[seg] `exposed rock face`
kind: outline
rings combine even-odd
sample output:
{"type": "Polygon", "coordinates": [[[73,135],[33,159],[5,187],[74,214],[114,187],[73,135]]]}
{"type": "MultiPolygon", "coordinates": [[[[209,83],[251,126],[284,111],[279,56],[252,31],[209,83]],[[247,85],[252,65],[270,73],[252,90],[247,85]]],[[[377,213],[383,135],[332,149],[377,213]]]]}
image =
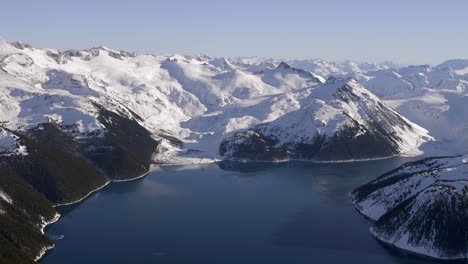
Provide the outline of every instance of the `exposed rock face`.
{"type": "Polygon", "coordinates": [[[310,89],[310,94],[300,101],[300,109],[290,112],[272,122],[258,125],[244,132],[240,132],[222,142],[220,148],[220,154],[227,158],[236,159],[277,160],[281,158],[327,161],[360,160],[389,157],[401,154],[415,149],[423,142],[430,139],[425,130],[404,118],[398,113],[383,103],[376,97],[352,79],[346,80],[330,77],[325,85],[310,89]],[[256,150],[261,150],[262,153],[256,156],[251,153],[256,150]]]}
{"type": "Polygon", "coordinates": [[[440,158],[430,158],[406,164],[381,176],[375,180],[359,188],[353,192],[353,201],[357,209],[363,214],[376,221],[371,229],[372,234],[380,241],[411,252],[439,259],[466,259],[468,255],[468,195],[468,165],[462,157],[442,157],[440,158]]]}

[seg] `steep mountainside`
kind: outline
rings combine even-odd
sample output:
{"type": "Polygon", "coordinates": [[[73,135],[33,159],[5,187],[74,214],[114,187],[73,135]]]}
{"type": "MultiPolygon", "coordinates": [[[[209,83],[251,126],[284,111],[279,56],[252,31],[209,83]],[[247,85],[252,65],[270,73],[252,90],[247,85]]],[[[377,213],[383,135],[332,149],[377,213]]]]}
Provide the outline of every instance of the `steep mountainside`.
{"type": "Polygon", "coordinates": [[[278,160],[289,158],[298,159],[308,159],[324,161],[357,160],[388,157],[408,153],[414,150],[424,142],[430,139],[426,130],[410,122],[382,102],[353,79],[344,80],[330,77],[324,85],[302,91],[297,95],[299,105],[296,110],[291,111],[270,122],[257,125],[246,131],[236,133],[233,137],[225,139],[220,146],[220,153],[227,158],[243,159],[278,160]]]}
{"type": "MultiPolygon", "coordinates": [[[[60,51],[49,49],[35,49],[25,44],[2,42],[0,46],[0,77],[2,108],[1,121],[4,127],[13,131],[33,128],[42,122],[53,122],[59,124],[62,130],[73,136],[85,139],[104,135],[105,128],[98,118],[97,104],[110,111],[121,112],[128,116],[138,116],[137,121],[162,145],[154,158],[156,162],[174,162],[178,163],[210,161],[220,159],[218,148],[223,139],[236,133],[276,119],[302,106],[297,99],[306,95],[302,90],[321,85],[325,80],[320,76],[309,71],[291,66],[284,62],[272,63],[244,60],[230,61],[224,58],[211,58],[207,56],[162,56],[142,55],[100,47],[86,50],[60,51]],[[169,138],[185,143],[175,145],[169,138]],[[253,64],[260,66],[253,72],[253,64]]],[[[20,148],[15,135],[7,132],[0,132],[0,151],[27,151],[24,147],[20,148]]],[[[359,67],[347,62],[348,72],[359,67]]]]}
{"type": "Polygon", "coordinates": [[[468,217],[468,177],[468,159],[458,156],[452,157],[430,158],[406,164],[381,176],[375,180],[359,188],[353,192],[353,201],[357,209],[363,214],[376,221],[371,229],[371,233],[380,241],[411,252],[440,259],[466,259],[467,255],[468,217]]]}
{"type": "MultiPolygon", "coordinates": [[[[59,217],[52,206],[78,202],[93,192],[107,185],[110,180],[123,180],[134,179],[147,173],[152,160],[153,153],[157,151],[159,145],[149,132],[134,119],[105,109],[97,105],[98,111],[98,119],[103,127],[103,134],[83,137],[72,137],[73,133],[67,133],[67,128],[53,122],[41,123],[36,127],[25,130],[12,131],[4,127],[0,129],[16,141],[17,150],[13,152],[4,152],[0,157],[0,199],[0,219],[1,227],[0,244],[0,259],[8,263],[30,263],[44,254],[46,250],[53,247],[52,242],[43,235],[42,230],[46,224],[56,221],[59,217]]],[[[178,144],[177,140],[169,139],[174,144],[178,144]]]]}
{"type": "Polygon", "coordinates": [[[54,210],[51,203],[32,187],[10,170],[0,169],[0,263],[32,263],[48,249],[52,248],[53,244],[48,238],[43,235],[43,229],[46,224],[56,221],[59,217],[58,213],[54,210]]]}
{"type": "MultiPolygon", "coordinates": [[[[291,67],[285,63],[251,72],[223,58],[212,58],[205,56],[164,56],[142,55],[100,47],[86,50],[59,51],[51,49],[36,49],[21,43],[0,42],[0,121],[4,127],[14,131],[31,129],[43,122],[53,122],[60,125],[61,130],[77,138],[102,137],[106,129],[99,119],[99,109],[95,108],[96,103],[109,111],[119,112],[132,117],[151,133],[152,137],[161,142],[161,146],[155,158],[156,162],[189,162],[212,161],[220,158],[217,152],[218,145],[227,132],[248,128],[253,125],[281,115],[291,107],[282,103],[281,109],[274,106],[278,104],[270,100],[274,96],[321,84],[324,80],[319,76],[304,70],[291,67]],[[220,116],[224,119],[215,126],[209,116],[220,116]],[[185,149],[168,138],[187,143],[185,149]]],[[[13,152],[27,151],[17,143],[17,136],[3,130],[0,134],[0,151],[13,152]]]]}
{"type": "Polygon", "coordinates": [[[438,143],[422,149],[429,155],[438,155],[442,153],[448,155],[465,153],[468,146],[468,115],[461,113],[468,113],[468,75],[461,75],[459,71],[452,69],[450,65],[457,69],[464,68],[463,60],[456,60],[444,63],[435,67],[425,65],[419,66],[410,66],[398,69],[392,69],[366,73],[355,76],[359,82],[411,121],[429,130],[438,143]]]}

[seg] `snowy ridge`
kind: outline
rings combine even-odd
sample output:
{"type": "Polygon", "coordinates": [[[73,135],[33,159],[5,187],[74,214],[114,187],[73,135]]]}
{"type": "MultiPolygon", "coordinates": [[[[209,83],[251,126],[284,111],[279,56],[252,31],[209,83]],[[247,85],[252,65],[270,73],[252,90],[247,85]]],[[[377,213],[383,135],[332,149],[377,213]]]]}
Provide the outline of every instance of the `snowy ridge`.
{"type": "Polygon", "coordinates": [[[439,144],[428,146],[422,149],[429,155],[442,155],[464,154],[468,146],[468,136],[465,132],[468,128],[468,115],[459,113],[468,113],[468,76],[460,75],[450,67],[455,62],[449,61],[435,67],[426,65],[384,70],[355,75],[356,79],[368,89],[411,121],[427,129],[439,144]]]}
{"type": "MultiPolygon", "coordinates": [[[[250,121],[239,127],[232,127],[237,121],[236,113],[227,114],[225,121],[233,125],[213,127],[213,131],[199,131],[186,125],[189,120],[215,114],[222,109],[237,109],[254,106],[271,96],[322,83],[321,77],[306,71],[289,67],[279,67],[268,69],[263,73],[255,73],[246,71],[224,58],[214,59],[207,56],[186,56],[182,55],[162,56],[142,55],[101,47],[84,50],[75,50],[62,52],[51,49],[35,49],[26,44],[2,42],[0,44],[0,107],[0,121],[4,127],[13,130],[29,129],[42,122],[54,122],[76,137],[86,137],[103,136],[103,126],[97,120],[97,112],[93,104],[97,103],[108,109],[133,117],[137,116],[140,123],[157,137],[162,133],[182,140],[188,144],[201,145],[199,158],[213,160],[218,158],[216,148],[203,149],[205,138],[222,137],[223,133],[248,127],[252,124],[264,121],[262,117],[253,116],[250,121]]],[[[4,132],[0,132],[0,150],[13,151],[16,147],[14,138],[4,132]]],[[[173,155],[183,155],[184,151],[172,149],[173,155]]],[[[193,124],[197,127],[205,127],[207,124],[193,124]]],[[[263,109],[259,112],[271,111],[263,109]]]]}
{"type": "MultiPolygon", "coordinates": [[[[464,176],[453,169],[463,164],[459,158],[451,158],[437,159],[430,158],[421,162],[410,163],[382,176],[367,184],[367,186],[376,186],[384,184],[401,175],[411,174],[411,177],[400,177],[397,184],[392,184],[381,189],[377,189],[372,193],[368,195],[373,199],[363,199],[356,203],[356,207],[365,215],[374,220],[378,219],[385,213],[391,210],[400,204],[402,200],[405,200],[411,197],[434,184],[441,179],[453,181],[459,180],[463,180],[464,176]]],[[[360,193],[358,188],[357,193],[360,193]]]]}
{"type": "MultiPolygon", "coordinates": [[[[96,104],[127,117],[136,120],[156,137],[163,144],[168,136],[183,142],[183,147],[169,144],[160,147],[154,158],[156,162],[185,163],[216,161],[223,158],[218,151],[223,140],[239,132],[254,128],[268,135],[277,137],[281,142],[276,145],[306,142],[315,136],[314,131],[324,135],[332,135],[344,125],[357,125],[356,136],[361,135],[369,113],[380,107],[379,103],[395,107],[402,115],[390,109],[391,115],[411,125],[411,130],[401,126],[388,127],[398,138],[396,155],[404,154],[413,155],[422,153],[418,148],[426,153],[429,149],[423,143],[430,138],[422,127],[427,128],[438,142],[445,142],[455,138],[468,142],[468,138],[462,133],[468,124],[468,120],[450,113],[464,109],[466,80],[447,66],[417,66],[403,67],[390,63],[379,64],[346,62],[333,63],[318,59],[310,60],[287,60],[283,61],[255,58],[212,58],[208,56],[187,56],[178,54],[167,56],[141,55],[130,52],[114,50],[103,46],[84,50],[59,51],[52,49],[35,49],[26,44],[0,41],[0,125],[11,130],[24,130],[35,127],[42,122],[53,122],[76,138],[101,137],[106,130],[97,119],[96,104]],[[352,75],[356,81],[350,85],[358,99],[349,104],[339,103],[324,92],[328,88],[332,89],[331,75],[352,75]],[[307,116],[314,116],[314,122],[298,122],[307,116]],[[453,129],[439,129],[444,122],[453,125],[453,129]],[[385,102],[380,102],[372,93],[382,97],[385,102]],[[357,84],[362,85],[373,93],[368,92],[357,84]],[[451,107],[453,101],[459,109],[451,107]],[[326,85],[324,77],[330,77],[326,85]],[[433,118],[443,116],[441,120],[433,118]]],[[[0,134],[0,153],[27,153],[12,135],[2,130],[0,134]]],[[[450,149],[461,145],[451,141],[450,149]]],[[[380,122],[383,118],[375,116],[374,121],[380,122]]]]}
{"type": "Polygon", "coordinates": [[[444,63],[437,65],[436,68],[441,68],[439,69],[445,68],[449,68],[459,75],[468,75],[468,59],[452,59],[454,60],[449,60],[444,62],[444,63]]]}
{"type": "MultiPolygon", "coordinates": [[[[408,218],[403,224],[397,226],[396,229],[389,234],[384,231],[384,227],[378,225],[370,228],[370,232],[378,239],[385,243],[390,244],[398,248],[414,253],[439,259],[450,260],[459,260],[466,259],[467,253],[463,250],[453,253],[450,252],[451,250],[442,249],[437,246],[439,237],[438,232],[444,232],[445,230],[440,231],[437,229],[444,229],[436,224],[430,226],[435,231],[422,235],[417,235],[417,232],[425,232],[425,227],[428,223],[423,223],[421,228],[414,230],[414,225],[418,221],[422,221],[421,216],[430,217],[427,212],[432,208],[438,208],[439,212],[443,212],[449,214],[454,214],[454,212],[447,212],[439,207],[438,203],[442,202],[450,209],[450,198],[459,198],[463,199],[468,189],[468,182],[465,180],[457,182],[443,183],[428,187],[418,194],[408,205],[410,214],[408,218]],[[460,191],[460,188],[464,188],[466,191],[460,191]]],[[[455,212],[455,214],[465,214],[465,212],[455,212]]]]}
{"type": "Polygon", "coordinates": [[[343,76],[360,73],[364,73],[393,68],[400,68],[403,66],[390,62],[376,63],[362,62],[364,63],[350,61],[338,62],[332,62],[317,58],[315,59],[283,59],[281,60],[253,57],[249,58],[236,58],[232,59],[232,63],[246,70],[253,72],[260,71],[266,69],[273,69],[282,62],[284,62],[290,66],[312,72],[327,79],[330,76],[343,76]]]}
{"type": "Polygon", "coordinates": [[[404,154],[415,154],[414,151],[423,143],[431,139],[426,130],[412,123],[387,106],[353,79],[342,79],[330,76],[325,84],[315,87],[305,89],[293,94],[297,107],[270,122],[257,125],[244,135],[238,134],[232,138],[224,141],[221,150],[225,157],[245,159],[242,153],[246,154],[244,147],[255,144],[252,140],[257,141],[259,145],[270,145],[264,150],[268,152],[272,148],[281,149],[289,153],[272,158],[281,159],[286,156],[299,159],[313,159],[325,161],[341,160],[372,159],[404,154]],[[382,149],[378,144],[383,144],[388,146],[387,150],[380,153],[371,148],[382,149]],[[300,153],[290,154],[305,147],[307,153],[300,153]],[[361,150],[364,143],[370,149],[366,152],[361,150]],[[343,148],[343,144],[349,146],[341,151],[330,149],[337,148],[343,148]],[[357,148],[360,144],[361,151],[357,148]]]}
{"type": "Polygon", "coordinates": [[[468,172],[468,165],[461,156],[455,157],[430,158],[406,164],[394,170],[359,188],[353,192],[353,201],[357,209],[363,214],[376,221],[370,232],[381,241],[405,250],[439,259],[463,259],[467,257],[465,237],[468,233],[465,223],[468,219],[468,212],[467,208],[468,182],[466,176],[468,172]]]}
{"type": "MultiPolygon", "coordinates": [[[[370,93],[362,86],[357,83],[354,79],[344,80],[329,78],[328,83],[310,92],[310,95],[301,100],[301,109],[305,110],[292,112],[281,117],[272,122],[266,127],[261,128],[263,134],[271,136],[273,135],[280,140],[278,145],[308,141],[310,141],[315,134],[310,131],[317,131],[318,134],[330,136],[334,134],[347,122],[351,119],[359,126],[360,133],[364,133],[366,122],[371,117],[374,106],[381,104],[382,107],[396,115],[401,116],[389,108],[384,106],[377,97],[370,93]],[[313,122],[307,121],[312,116],[313,122]],[[289,129],[291,127],[295,128],[293,130],[289,129]],[[279,133],[283,135],[275,135],[279,133]]],[[[414,124],[413,126],[414,131],[406,127],[398,128],[398,131],[403,141],[400,146],[400,150],[405,153],[418,147],[421,142],[417,142],[420,137],[426,137],[425,141],[429,138],[426,130],[414,124]]]]}

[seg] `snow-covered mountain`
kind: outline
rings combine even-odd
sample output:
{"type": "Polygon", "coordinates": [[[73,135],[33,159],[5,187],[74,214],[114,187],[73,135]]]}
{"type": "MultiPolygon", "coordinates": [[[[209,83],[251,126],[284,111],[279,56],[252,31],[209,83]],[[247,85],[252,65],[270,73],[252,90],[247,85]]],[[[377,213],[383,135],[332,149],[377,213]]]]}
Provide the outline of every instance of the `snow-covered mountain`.
{"type": "Polygon", "coordinates": [[[410,66],[397,69],[391,69],[354,75],[354,77],[369,90],[410,120],[429,130],[431,135],[434,136],[439,146],[432,145],[434,152],[426,148],[426,153],[432,153],[436,155],[449,155],[466,153],[468,146],[468,114],[468,89],[468,79],[466,75],[460,75],[450,67],[440,67],[451,64],[455,67],[455,63],[449,62],[433,67],[427,65],[417,66],[410,66]]]}
{"type": "Polygon", "coordinates": [[[436,66],[436,68],[442,69],[445,68],[449,68],[454,71],[457,75],[461,75],[468,76],[468,59],[452,59],[454,60],[449,60],[442,63],[436,66]]]}
{"type": "Polygon", "coordinates": [[[235,58],[231,59],[232,63],[248,71],[252,72],[261,71],[265,69],[273,69],[277,65],[284,62],[294,67],[312,72],[325,78],[327,78],[332,75],[335,76],[344,76],[356,74],[361,74],[369,72],[393,68],[395,69],[400,68],[403,66],[390,62],[376,63],[362,62],[364,63],[350,61],[338,62],[332,62],[321,59],[284,59],[280,60],[274,59],[267,59],[255,57],[249,58],[235,58]]]}
{"type": "MultiPolygon", "coordinates": [[[[467,259],[466,238],[468,231],[465,227],[467,219],[466,202],[467,158],[462,156],[450,157],[442,158],[430,158],[405,165],[380,177],[356,190],[353,195],[356,208],[363,214],[376,221],[371,229],[372,234],[380,241],[411,252],[440,259],[467,259]]],[[[385,102],[410,120],[429,130],[435,141],[422,147],[425,156],[460,155],[468,153],[468,79],[465,72],[467,60],[450,60],[434,67],[425,65],[383,70],[355,75],[359,82],[377,95],[385,102]]]]}
{"type": "MultiPolygon", "coordinates": [[[[347,62],[335,63],[318,60],[277,60],[253,58],[214,58],[207,56],[170,55],[166,56],[143,55],[101,47],[83,50],[60,51],[53,49],[37,49],[25,44],[0,41],[0,175],[22,188],[22,192],[0,186],[0,226],[11,226],[13,222],[24,221],[25,229],[9,229],[4,232],[28,242],[23,244],[26,257],[34,259],[53,245],[41,233],[43,226],[58,217],[51,204],[65,204],[78,201],[112,181],[135,179],[145,174],[153,163],[198,163],[230,158],[258,160],[302,159],[328,161],[380,158],[398,155],[464,154],[468,146],[468,105],[466,61],[452,60],[437,66],[413,66],[403,67],[389,63],[380,64],[347,62]],[[32,197],[40,203],[33,206],[23,203],[32,197]]],[[[426,240],[426,246],[436,241],[426,240]]]]}
{"type": "Polygon", "coordinates": [[[246,131],[237,133],[233,136],[224,140],[220,147],[220,153],[228,158],[276,160],[289,158],[328,161],[374,159],[410,153],[415,150],[423,143],[431,139],[427,134],[426,130],[412,123],[382,102],[353,79],[340,79],[333,77],[329,77],[326,83],[320,86],[303,90],[293,94],[298,105],[296,110],[291,111],[270,122],[257,125],[246,131]]]}
{"type": "Polygon", "coordinates": [[[468,231],[467,227],[468,215],[468,180],[467,176],[468,170],[468,158],[460,156],[450,157],[430,158],[406,164],[381,176],[353,192],[353,198],[356,208],[363,214],[376,221],[370,231],[375,237],[383,242],[408,251],[440,259],[466,259],[468,254],[466,250],[468,246],[466,238],[468,231]]]}
{"type": "MultiPolygon", "coordinates": [[[[225,58],[213,58],[206,56],[187,56],[181,55],[163,56],[143,55],[101,47],[84,50],[74,50],[62,52],[52,49],[35,49],[26,44],[0,42],[0,93],[2,126],[12,131],[32,129],[42,122],[53,122],[59,125],[63,131],[80,138],[102,136],[105,131],[103,124],[98,120],[97,104],[107,109],[132,117],[138,116],[137,121],[165,146],[154,159],[160,162],[190,162],[219,159],[218,148],[223,139],[233,134],[276,119],[276,123],[284,122],[289,116],[278,119],[291,111],[306,106],[298,99],[324,83],[325,79],[318,74],[283,63],[269,64],[265,61],[239,59],[231,61],[225,58]],[[185,147],[175,147],[167,141],[168,137],[180,140],[185,147]],[[252,70],[252,64],[266,66],[252,70]]],[[[15,135],[3,129],[0,133],[0,151],[28,152],[15,140],[15,135]]],[[[308,112],[314,115],[312,106],[308,112]]],[[[411,146],[418,147],[418,143],[411,146]]]]}

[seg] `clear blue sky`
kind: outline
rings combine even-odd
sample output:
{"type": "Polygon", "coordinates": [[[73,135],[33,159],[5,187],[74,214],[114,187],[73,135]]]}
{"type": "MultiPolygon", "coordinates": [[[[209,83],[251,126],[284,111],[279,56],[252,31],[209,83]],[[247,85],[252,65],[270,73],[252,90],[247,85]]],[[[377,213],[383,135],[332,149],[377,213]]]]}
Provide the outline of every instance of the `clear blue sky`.
{"type": "Polygon", "coordinates": [[[74,48],[85,48],[101,45],[143,53],[163,53],[206,54],[214,56],[254,56],[280,58],[322,58],[330,60],[382,61],[387,60],[408,64],[437,63],[450,58],[468,58],[468,0],[462,0],[372,0],[329,0],[315,1],[298,0],[266,1],[244,0],[219,1],[209,0],[124,1],[72,0],[7,0],[0,3],[0,35],[11,41],[25,41],[36,47],[51,47],[63,50],[74,48]]]}

